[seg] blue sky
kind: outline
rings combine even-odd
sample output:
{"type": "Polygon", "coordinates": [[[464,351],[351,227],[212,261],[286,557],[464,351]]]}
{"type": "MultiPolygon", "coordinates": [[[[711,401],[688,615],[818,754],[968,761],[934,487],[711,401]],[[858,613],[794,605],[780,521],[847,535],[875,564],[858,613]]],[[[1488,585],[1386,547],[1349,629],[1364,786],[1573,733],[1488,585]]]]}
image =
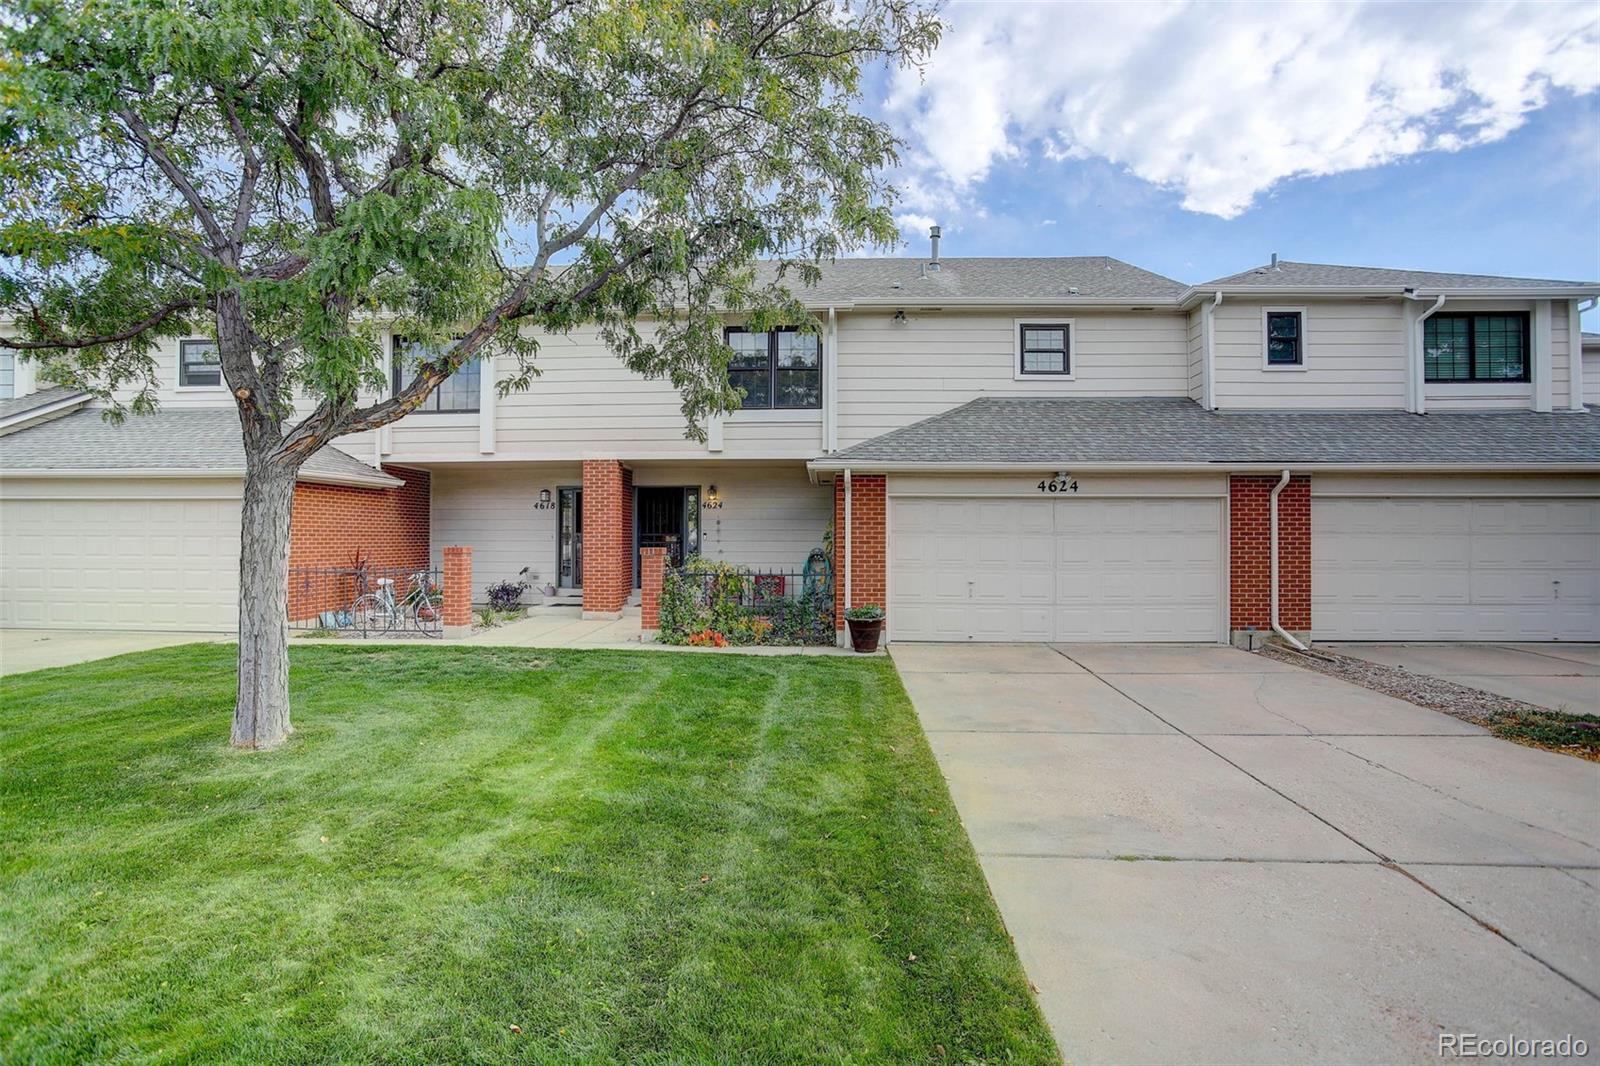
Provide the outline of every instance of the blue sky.
{"type": "MultiPolygon", "coordinates": [[[[945,11],[950,30],[923,78],[907,73],[875,79],[867,104],[908,142],[897,215],[910,250],[924,250],[928,221],[943,225],[947,255],[1111,255],[1185,281],[1201,281],[1264,262],[1272,252],[1293,260],[1597,280],[1600,268],[1600,4],[1474,5],[1140,5],[955,3],[945,11]],[[1030,43],[1049,39],[1059,44],[1041,54],[1030,43]]],[[[1600,312],[1590,312],[1585,327],[1600,330],[1600,312]]]]}

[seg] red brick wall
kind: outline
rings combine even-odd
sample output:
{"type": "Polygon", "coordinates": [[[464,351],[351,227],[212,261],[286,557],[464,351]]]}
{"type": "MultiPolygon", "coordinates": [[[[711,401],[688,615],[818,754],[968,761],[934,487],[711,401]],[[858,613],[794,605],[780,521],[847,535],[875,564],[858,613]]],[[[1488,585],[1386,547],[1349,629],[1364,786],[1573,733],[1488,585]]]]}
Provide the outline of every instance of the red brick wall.
{"type": "Polygon", "coordinates": [[[616,460],[584,460],[582,465],[584,542],[583,607],[585,611],[610,613],[621,611],[633,586],[633,509],[632,472],[616,460]]]}
{"type": "MultiPolygon", "coordinates": [[[[301,482],[295,486],[290,533],[290,567],[352,568],[358,553],[372,566],[423,569],[430,564],[430,476],[428,471],[387,466],[384,471],[406,482],[402,487],[383,489],[301,482]]],[[[322,611],[348,606],[355,594],[352,582],[323,577],[296,577],[291,569],[288,616],[293,620],[312,618],[322,611]]]]}
{"type": "Polygon", "coordinates": [[[663,547],[645,547],[640,550],[641,630],[655,630],[659,628],[659,610],[667,549],[663,547]]]}
{"type": "MultiPolygon", "coordinates": [[[[1270,631],[1270,494],[1280,477],[1269,475],[1238,475],[1230,478],[1230,546],[1231,628],[1239,631],[1251,626],[1262,631],[1270,631]]],[[[1279,615],[1282,626],[1292,632],[1308,632],[1311,628],[1311,505],[1309,476],[1294,476],[1279,495],[1279,615]]]]}
{"type": "Polygon", "coordinates": [[[886,607],[886,478],[882,475],[856,475],[852,477],[851,494],[852,507],[851,524],[852,546],[851,604],[845,605],[845,503],[844,480],[841,474],[835,481],[835,557],[834,562],[836,627],[844,629],[844,610],[849,606],[876,604],[886,607]]]}
{"type": "Polygon", "coordinates": [[[442,571],[443,595],[442,622],[446,630],[466,628],[470,629],[473,620],[472,603],[472,548],[468,546],[446,546],[442,552],[442,571]]]}

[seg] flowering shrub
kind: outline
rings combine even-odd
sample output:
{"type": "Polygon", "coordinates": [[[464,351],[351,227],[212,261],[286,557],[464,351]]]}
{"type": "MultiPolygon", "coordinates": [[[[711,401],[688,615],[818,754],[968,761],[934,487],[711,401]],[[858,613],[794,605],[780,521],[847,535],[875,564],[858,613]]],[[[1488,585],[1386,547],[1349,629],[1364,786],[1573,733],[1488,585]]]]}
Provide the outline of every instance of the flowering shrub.
{"type": "Polygon", "coordinates": [[[729,642],[722,634],[714,630],[708,628],[689,635],[685,642],[689,646],[727,647],[729,642]]]}
{"type": "Polygon", "coordinates": [[[667,644],[694,644],[706,634],[714,634],[727,645],[762,645],[830,644],[834,641],[832,583],[791,573],[755,573],[724,563],[692,558],[683,567],[665,571],[659,603],[659,642],[667,644]]]}

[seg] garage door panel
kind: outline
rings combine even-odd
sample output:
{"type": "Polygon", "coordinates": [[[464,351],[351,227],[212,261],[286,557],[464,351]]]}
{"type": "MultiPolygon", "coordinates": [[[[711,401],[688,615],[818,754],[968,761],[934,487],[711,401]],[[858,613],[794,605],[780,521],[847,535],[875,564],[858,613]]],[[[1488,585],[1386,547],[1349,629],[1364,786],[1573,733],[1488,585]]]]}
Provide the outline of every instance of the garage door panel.
{"type": "Polygon", "coordinates": [[[1313,501],[1313,626],[1322,639],[1514,640],[1600,640],[1600,501],[1589,499],[1530,499],[1320,498],[1313,501]]]}
{"type": "Polygon", "coordinates": [[[238,499],[177,499],[155,497],[122,499],[5,499],[0,532],[0,625],[31,627],[223,630],[237,626],[237,564],[240,528],[238,499]]]}
{"type": "Polygon", "coordinates": [[[896,640],[1044,641],[1049,640],[1216,640],[1220,632],[1220,503],[1213,499],[1092,499],[1040,500],[980,499],[933,507],[926,499],[896,498],[891,502],[891,629],[896,640]],[[934,564],[952,573],[929,577],[929,560],[954,556],[957,545],[965,556],[963,565],[934,564]],[[950,545],[948,552],[928,552],[928,543],[950,545]]]}

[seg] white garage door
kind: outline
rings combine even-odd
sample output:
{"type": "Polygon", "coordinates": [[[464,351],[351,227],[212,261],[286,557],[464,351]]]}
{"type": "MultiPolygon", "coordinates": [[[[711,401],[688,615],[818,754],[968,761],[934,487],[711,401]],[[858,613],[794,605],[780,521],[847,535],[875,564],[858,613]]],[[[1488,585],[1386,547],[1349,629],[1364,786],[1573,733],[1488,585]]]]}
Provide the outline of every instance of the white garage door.
{"type": "Polygon", "coordinates": [[[889,628],[893,639],[917,641],[1213,641],[1220,639],[1221,505],[1216,499],[991,499],[897,498],[891,499],[889,562],[889,628]]]}
{"type": "Polygon", "coordinates": [[[1600,640],[1600,500],[1543,498],[1313,498],[1313,631],[1319,639],[1502,640],[1600,640]]]}
{"type": "Polygon", "coordinates": [[[172,498],[166,498],[7,498],[0,502],[0,624],[9,627],[199,631],[223,631],[237,628],[237,572],[240,537],[239,498],[172,498]]]}

